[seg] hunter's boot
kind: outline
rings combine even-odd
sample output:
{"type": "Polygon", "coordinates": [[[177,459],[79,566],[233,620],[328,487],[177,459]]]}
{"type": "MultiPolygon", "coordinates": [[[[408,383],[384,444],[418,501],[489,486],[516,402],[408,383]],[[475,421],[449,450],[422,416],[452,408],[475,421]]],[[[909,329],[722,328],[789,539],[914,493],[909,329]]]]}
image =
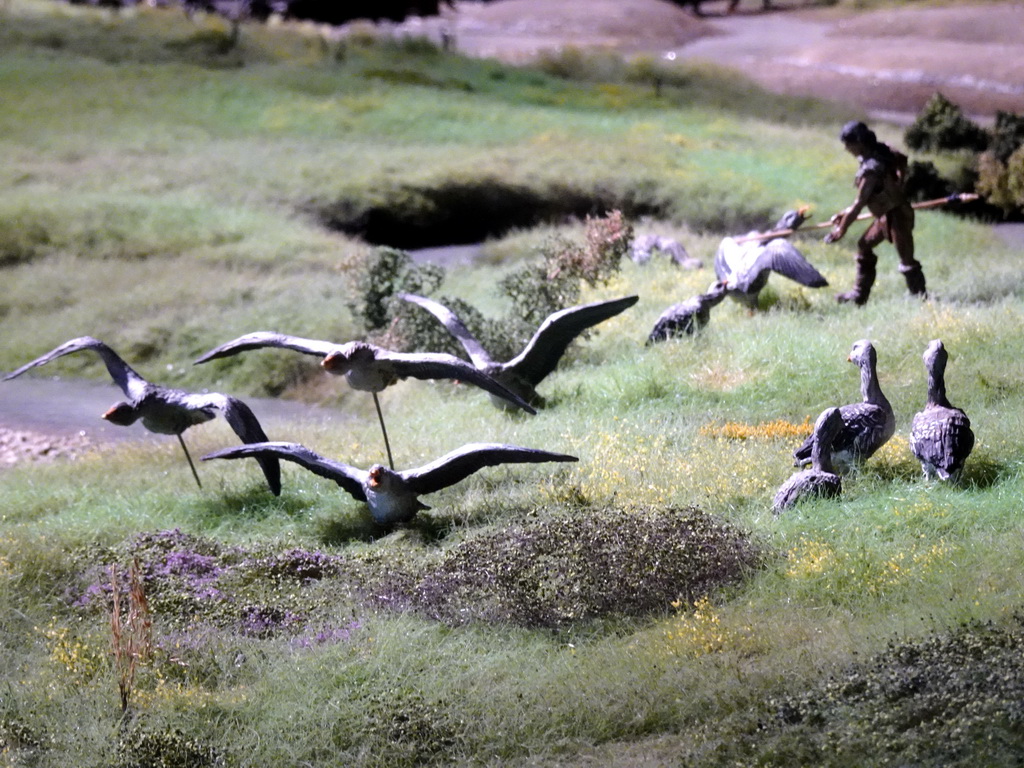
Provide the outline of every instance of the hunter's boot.
{"type": "Polygon", "coordinates": [[[900,270],[903,274],[909,293],[920,298],[927,298],[926,284],[922,269],[919,265],[914,266],[906,270],[901,266],[900,270]]]}
{"type": "Polygon", "coordinates": [[[853,290],[835,295],[836,301],[840,303],[847,303],[851,302],[857,305],[864,305],[868,300],[876,275],[875,262],[871,259],[862,259],[859,254],[853,290]]]}

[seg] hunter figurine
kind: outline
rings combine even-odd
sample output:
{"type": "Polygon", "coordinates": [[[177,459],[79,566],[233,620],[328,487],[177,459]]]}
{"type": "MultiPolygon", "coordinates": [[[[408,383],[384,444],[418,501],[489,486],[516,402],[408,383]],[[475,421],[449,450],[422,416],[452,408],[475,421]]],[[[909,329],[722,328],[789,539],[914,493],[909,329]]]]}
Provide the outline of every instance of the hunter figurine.
{"type": "Polygon", "coordinates": [[[846,150],[858,158],[859,167],[855,180],[857,195],[852,205],[832,217],[833,228],[825,239],[828,244],[840,240],[865,207],[875,219],[857,242],[856,273],[853,289],[836,295],[836,301],[866,304],[876,276],[877,257],[873,249],[885,239],[895,247],[900,263],[899,268],[912,295],[926,297],[926,282],[920,263],[914,258],[914,210],[906,199],[904,188],[907,170],[907,156],[882,142],[863,122],[851,121],[843,127],[840,136],[846,150]]]}

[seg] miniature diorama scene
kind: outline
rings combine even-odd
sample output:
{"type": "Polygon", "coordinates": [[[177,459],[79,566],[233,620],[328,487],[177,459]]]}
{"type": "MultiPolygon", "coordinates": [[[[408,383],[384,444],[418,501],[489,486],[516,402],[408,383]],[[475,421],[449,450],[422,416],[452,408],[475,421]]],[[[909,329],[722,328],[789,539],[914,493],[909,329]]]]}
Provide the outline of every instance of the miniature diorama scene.
{"type": "Polygon", "coordinates": [[[1012,766],[1024,757],[1024,10],[1019,0],[357,0],[0,0],[0,764],[30,768],[408,767],[776,766],[1012,766]]]}

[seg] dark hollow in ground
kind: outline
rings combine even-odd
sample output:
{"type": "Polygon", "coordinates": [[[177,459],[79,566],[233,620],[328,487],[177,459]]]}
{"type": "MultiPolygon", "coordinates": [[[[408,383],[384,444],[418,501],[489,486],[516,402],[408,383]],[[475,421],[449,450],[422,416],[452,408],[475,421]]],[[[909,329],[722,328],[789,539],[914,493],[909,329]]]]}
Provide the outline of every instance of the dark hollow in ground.
{"type": "Polygon", "coordinates": [[[494,180],[462,182],[451,181],[432,187],[399,187],[385,195],[385,201],[372,204],[349,199],[341,199],[318,208],[316,212],[324,226],[363,239],[372,244],[407,249],[476,243],[517,229],[605,214],[616,208],[629,217],[646,216],[663,217],[669,213],[665,206],[654,201],[635,199],[607,192],[558,187],[541,190],[494,180]]]}

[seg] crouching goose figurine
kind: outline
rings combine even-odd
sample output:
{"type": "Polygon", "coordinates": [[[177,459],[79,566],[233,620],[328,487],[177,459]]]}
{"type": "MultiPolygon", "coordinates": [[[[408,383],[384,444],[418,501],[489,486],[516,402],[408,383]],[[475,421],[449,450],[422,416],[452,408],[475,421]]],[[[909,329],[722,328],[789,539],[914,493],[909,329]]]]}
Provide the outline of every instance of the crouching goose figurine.
{"type": "Polygon", "coordinates": [[[815,497],[833,498],[840,495],[842,486],[840,476],[834,472],[832,460],[832,448],[834,439],[843,426],[843,421],[839,408],[829,408],[822,412],[815,424],[812,436],[811,468],[795,473],[781,486],[774,497],[772,509],[775,516],[806,498],[815,497]]]}
{"type": "MultiPolygon", "coordinates": [[[[729,237],[722,239],[715,257],[714,266],[716,277],[727,285],[728,295],[750,309],[756,309],[760,292],[766,285],[771,273],[775,272],[805,286],[815,288],[827,286],[828,282],[791,242],[781,237],[764,240],[756,237],[759,233],[751,232],[747,236],[738,238],[729,237]]],[[[787,212],[772,230],[794,230],[804,221],[806,209],[787,212]]]]}
{"type": "MultiPolygon", "coordinates": [[[[478,370],[499,382],[527,402],[541,404],[543,400],[535,390],[541,381],[554,371],[570,343],[584,331],[636,304],[638,296],[630,296],[619,299],[590,303],[560,310],[546,318],[522,351],[514,358],[506,362],[495,361],[457,316],[447,307],[432,299],[409,293],[398,293],[399,297],[421,307],[434,315],[461,344],[478,370]]],[[[491,401],[497,408],[508,409],[507,400],[491,396],[491,401]]]]}
{"type": "Polygon", "coordinates": [[[944,481],[958,480],[967,459],[973,448],[975,440],[970,421],[964,411],[951,405],[946,396],[944,376],[948,355],[940,339],[929,342],[923,357],[928,374],[928,395],[924,409],[914,416],[910,434],[910,447],[913,454],[920,461],[926,480],[936,476],[944,481]]]}
{"type": "MultiPolygon", "coordinates": [[[[893,436],[895,429],[895,417],[891,405],[881,390],[876,371],[876,352],[871,342],[865,339],[854,343],[848,359],[860,367],[862,402],[845,405],[838,408],[844,425],[834,439],[832,449],[832,461],[842,469],[864,462],[893,436]]],[[[793,453],[795,466],[803,466],[810,462],[813,443],[813,434],[793,453]]]]}
{"type": "Polygon", "coordinates": [[[453,485],[485,467],[513,463],[578,462],[574,456],[503,444],[467,444],[418,469],[398,471],[376,464],[366,471],[324,457],[299,444],[283,442],[265,442],[219,450],[203,456],[202,460],[271,456],[296,463],[313,473],[333,481],[357,500],[365,502],[374,521],[380,525],[391,526],[407,522],[421,510],[430,509],[417,498],[453,485]]]}
{"type": "MultiPolygon", "coordinates": [[[[139,420],[150,432],[177,436],[197,484],[201,487],[200,479],[182,436],[189,427],[212,420],[219,411],[241,440],[247,443],[264,442],[268,439],[257,419],[249,407],[242,401],[230,396],[218,393],[197,394],[150,383],[135,371],[111,348],[101,341],[89,336],[82,336],[68,341],[33,361],[6,375],[3,380],[10,380],[35,367],[43,365],[62,356],[84,350],[96,351],[103,360],[110,375],[129,400],[116,403],[101,417],[119,426],[129,426],[139,420]]],[[[277,459],[269,455],[260,457],[259,462],[271,491],[277,496],[280,492],[280,467],[277,459]]]]}
{"type": "Polygon", "coordinates": [[[671,306],[659,316],[648,338],[646,345],[682,336],[695,334],[708,324],[710,317],[710,310],[725,298],[727,291],[725,283],[719,281],[712,284],[706,293],[696,295],[685,301],[671,306]]]}

